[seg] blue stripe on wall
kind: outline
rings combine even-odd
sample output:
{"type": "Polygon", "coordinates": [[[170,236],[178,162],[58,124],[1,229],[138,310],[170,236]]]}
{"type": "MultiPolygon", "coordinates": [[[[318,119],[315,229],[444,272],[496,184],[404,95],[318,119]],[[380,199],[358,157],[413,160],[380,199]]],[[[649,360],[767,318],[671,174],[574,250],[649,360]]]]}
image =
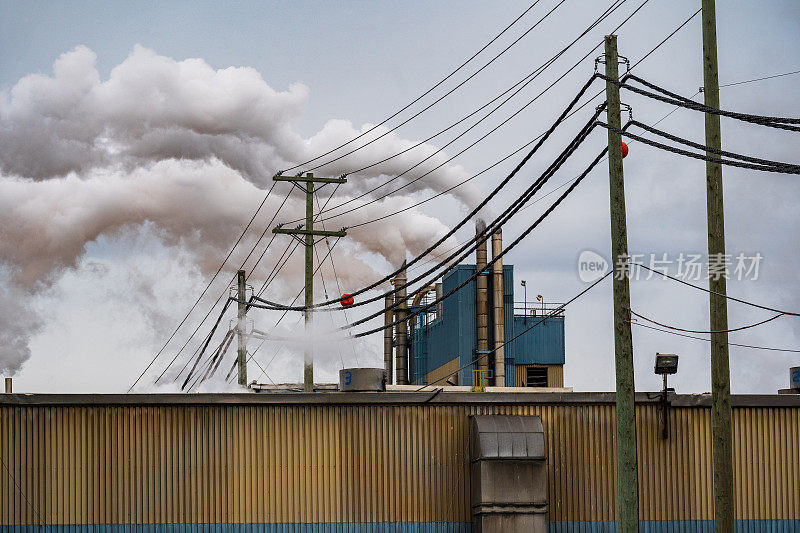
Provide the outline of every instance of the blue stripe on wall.
{"type": "MultiPolygon", "coordinates": [[[[469,522],[424,522],[416,523],[404,522],[400,523],[332,523],[280,524],[155,524],[133,525],[88,525],[0,526],[0,533],[37,533],[41,532],[64,533],[197,533],[201,532],[232,533],[256,532],[261,533],[471,533],[473,525],[469,522]]],[[[688,520],[684,521],[640,521],[641,533],[714,533],[714,523],[710,520],[688,520]]],[[[800,520],[737,520],[735,526],[736,533],[800,533],[800,520]]],[[[548,522],[548,533],[618,533],[617,523],[612,521],[573,521],[569,522],[548,522]]]]}
{"type": "MultiPolygon", "coordinates": [[[[714,533],[714,520],[665,521],[639,521],[639,531],[643,533],[714,533]]],[[[734,530],[738,533],[795,533],[800,532],[800,520],[736,520],[734,530]]],[[[618,529],[616,521],[573,521],[569,522],[548,522],[548,533],[617,533],[618,529]]]]}

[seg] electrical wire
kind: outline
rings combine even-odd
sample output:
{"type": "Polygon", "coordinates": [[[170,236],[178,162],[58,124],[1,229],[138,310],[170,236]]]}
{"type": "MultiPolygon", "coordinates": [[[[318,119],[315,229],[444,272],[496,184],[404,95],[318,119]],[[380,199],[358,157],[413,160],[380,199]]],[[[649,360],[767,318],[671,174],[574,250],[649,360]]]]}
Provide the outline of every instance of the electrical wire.
{"type": "Polygon", "coordinates": [[[622,89],[626,89],[643,96],[670,104],[705,113],[722,116],[767,127],[792,131],[800,131],[800,126],[793,125],[800,123],[800,119],[787,117],[775,117],[747,114],[712,108],[671,92],[632,75],[623,77],[621,81],[609,80],[605,75],[598,75],[603,79],[616,84],[622,89]],[[627,83],[628,78],[656,88],[659,92],[670,93],[669,97],[645,90],[627,83]]]}
{"type": "MultiPolygon", "coordinates": [[[[427,111],[442,100],[447,97],[478,74],[519,41],[515,41],[488,63],[482,67],[461,83],[421,110],[399,124],[389,129],[377,137],[360,146],[317,166],[309,168],[309,171],[313,171],[344,158],[387,136],[427,111]]],[[[491,101],[484,106],[433,136],[401,152],[383,160],[350,172],[347,174],[355,174],[379,164],[419,146],[423,143],[444,132],[450,129],[462,121],[465,120],[490,104],[491,101]]],[[[542,22],[567,0],[562,0],[533,26],[527,31],[529,32],[542,22]]],[[[524,80],[523,79],[500,95],[493,100],[495,101],[511,90],[524,80]]],[[[624,3],[626,0],[615,0],[614,3],[620,2],[624,3]]]]}
{"type": "MultiPolygon", "coordinates": [[[[338,293],[343,296],[343,292],[339,281],[339,277],[336,268],[334,258],[328,238],[325,238],[325,243],[328,249],[328,253],[336,284],[338,293]]],[[[360,366],[359,360],[354,345],[350,344],[357,367],[360,366]]],[[[347,313],[347,309],[343,309],[343,312],[345,323],[349,321],[349,318],[347,313]]],[[[324,221],[320,221],[324,232],[326,230],[324,221]]],[[[315,193],[315,198],[319,206],[319,198],[315,193]]],[[[343,369],[344,367],[344,362],[342,361],[343,369]]]]}
{"type": "MultiPolygon", "coordinates": [[[[481,243],[487,240],[496,228],[500,227],[518,211],[521,205],[536,193],[587,137],[595,125],[595,120],[604,107],[600,106],[575,137],[531,186],[480,232],[461,246],[459,250],[437,265],[421,275],[402,284],[395,284],[394,288],[387,293],[355,303],[351,306],[364,305],[382,299],[388,295],[397,293],[440,268],[447,268],[447,264],[459,254],[463,252],[463,256],[455,261],[460,261],[470,253],[481,243]]],[[[490,196],[459,224],[450,231],[453,232],[461,225],[471,218],[507,181],[524,165],[528,159],[524,158],[507,178],[497,186],[490,196]]],[[[262,299],[257,299],[265,304],[256,307],[270,309],[305,310],[306,306],[284,306],[262,299]]],[[[544,136],[529,154],[530,156],[543,143],[546,138],[544,136]]],[[[412,260],[407,266],[413,264],[428,252],[424,252],[412,260]]],[[[425,287],[441,275],[437,274],[431,281],[424,283],[425,287]]],[[[350,327],[365,321],[363,320],[350,323],[350,327]]],[[[442,243],[447,235],[431,248],[435,247],[442,243]]],[[[556,121],[549,132],[553,130],[560,122],[556,121]]],[[[392,307],[400,305],[399,301],[394,303],[392,307]]],[[[568,108],[559,118],[563,119],[568,108]]],[[[367,289],[361,289],[354,294],[362,292],[367,289]]],[[[587,83],[582,90],[589,88],[587,83]]],[[[375,318],[380,313],[370,316],[375,318]]],[[[577,101],[580,94],[573,101],[577,101]]]]}
{"type": "MultiPolygon", "coordinates": [[[[504,34],[538,4],[540,0],[536,0],[524,11],[477,52],[429,89],[410,103],[360,135],[344,144],[322,155],[288,169],[292,170],[325,156],[342,147],[366,135],[401,113],[419,101],[454,75],[469,63],[504,34]]],[[[145,374],[171,341],[199,303],[223,268],[255,219],[265,204],[277,182],[273,182],[267,194],[218,269],[202,292],[173,332],[151,361],[127,391],[130,392],[145,374]]],[[[538,22],[481,68],[478,72],[484,69],[510,49],[535,28],[539,24],[538,22]]],[[[448,93],[449,95],[477,74],[477,72],[448,93]]],[[[208,317],[208,313],[201,322],[201,326],[208,317]]],[[[221,297],[215,302],[214,307],[220,301],[221,297]]],[[[196,331],[189,338],[193,338],[196,331]]],[[[183,347],[176,356],[182,352],[183,347]]]]}
{"type": "Polygon", "coordinates": [[[757,158],[706,146],[663,131],[635,120],[631,120],[631,125],[636,126],[648,132],[678,143],[715,154],[733,158],[752,163],[764,166],[771,166],[783,168],[792,173],[800,173],[800,165],[757,158]]]}
{"type": "MultiPolygon", "coordinates": [[[[550,215],[561,202],[574,190],[599,162],[607,151],[607,146],[595,158],[579,177],[552,205],[511,243],[486,265],[486,269],[488,269],[505,255],[512,250],[550,215]]],[[[433,301],[422,306],[417,310],[410,312],[403,320],[412,318],[449,297],[475,279],[480,273],[476,271],[473,275],[463,281],[457,286],[441,296],[434,299],[433,301]]],[[[357,338],[381,331],[402,322],[402,320],[398,320],[386,325],[354,335],[357,338]]],[[[369,316],[355,322],[360,323],[383,314],[383,309],[378,313],[369,316]]],[[[347,326],[351,327],[357,323],[352,323],[347,326]]]]}
{"type": "Polygon", "coordinates": [[[800,124],[800,118],[790,117],[779,117],[750,114],[736,112],[714,108],[694,101],[635,75],[629,75],[621,82],[629,90],[635,89],[627,83],[628,80],[635,81],[651,89],[659,92],[671,98],[692,106],[696,106],[705,113],[717,114],[731,118],[742,120],[752,121],[756,123],[767,122],[774,122],[788,124],[800,124]]]}
{"type": "Polygon", "coordinates": [[[720,85],[719,87],[722,88],[740,85],[760,81],[772,79],[792,75],[800,74],[800,70],[789,72],[780,74],[768,76],[752,79],[720,85]]]}
{"type": "MultiPolygon", "coordinates": [[[[663,150],[696,159],[737,167],[766,172],[770,172],[795,175],[800,174],[800,170],[791,165],[774,161],[775,166],[758,165],[741,161],[713,157],[684,150],[648,139],[644,137],[620,130],[603,122],[598,121],[598,125],[602,127],[618,133],[623,136],[663,150]]],[[[704,146],[704,150],[712,153],[713,149],[704,146]]],[[[687,143],[692,141],[685,140],[687,143]]]]}
{"type": "Polygon", "coordinates": [[[313,158],[286,169],[287,172],[297,169],[332,153],[367,135],[408,109],[429,94],[462,69],[504,34],[538,4],[540,0],[536,0],[524,11],[485,45],[450,73],[420,95],[400,109],[362,133],[346,142],[328,151],[313,158]]]}
{"type": "MultiPolygon", "coordinates": [[[[635,322],[631,322],[633,325],[649,329],[682,337],[699,340],[707,342],[711,342],[711,339],[689,335],[667,329],[663,329],[635,322]]],[[[774,348],[752,345],[728,342],[722,342],[721,344],[746,348],[779,352],[800,353],[800,349],[796,349],[774,348]]]]}
{"type": "Polygon", "coordinates": [[[277,182],[273,182],[267,193],[261,203],[258,207],[216,271],[194,303],[192,305],[189,310],[153,358],[130,387],[127,391],[129,393],[136,385],[150,368],[155,361],[161,354],[172,340],[180,329],[219,275],[236,248],[244,237],[250,227],[268,199],[277,182]]]}
{"type": "MultiPolygon", "coordinates": [[[[588,80],[561,114],[534,146],[516,166],[476,207],[436,242],[427,249],[407,263],[406,268],[418,262],[425,256],[434,250],[474,217],[490,200],[496,196],[499,192],[522,168],[539,149],[566,117],[567,114],[589,87],[595,78],[594,76],[588,80]]],[[[388,275],[369,285],[351,293],[354,297],[374,288],[387,281],[399,273],[405,267],[401,267],[388,275]]],[[[259,301],[272,305],[275,309],[304,310],[306,306],[283,306],[264,300],[259,301]]],[[[332,304],[338,303],[342,298],[319,303],[312,306],[312,308],[317,308],[332,304]]],[[[395,287],[394,293],[410,284],[406,282],[405,286],[395,287]]],[[[364,305],[364,302],[357,302],[353,305],[364,305]]]]}
{"type": "MultiPolygon", "coordinates": [[[[617,4],[616,2],[608,9],[607,9],[605,13],[596,21],[593,24],[589,29],[585,30],[583,34],[574,40],[567,48],[576,42],[581,37],[586,34],[589,30],[595,26],[622,4],[617,4]]],[[[649,0],[646,0],[640,4],[631,14],[618,25],[613,31],[617,30],[628,21],[643,7],[647,4],[649,0]]],[[[391,278],[399,272],[399,269],[398,271],[391,273],[381,280],[380,280],[375,283],[369,288],[361,289],[360,292],[363,292],[380,284],[391,278]]],[[[599,43],[587,54],[572,67],[567,73],[579,65],[581,61],[590,55],[596,48],[600,46],[601,43],[599,43]]],[[[325,302],[314,305],[317,307],[327,305],[338,302],[341,299],[339,299],[328,302],[325,302]]],[[[445,236],[441,241],[441,242],[435,245],[429,251],[431,250],[443,242],[449,236],[445,236]]],[[[563,78],[567,74],[565,73],[562,77],[557,80],[546,89],[547,90],[553,86],[556,82],[563,78]]],[[[459,227],[461,226],[457,226],[457,227],[453,229],[453,233],[459,227]]],[[[333,194],[329,197],[328,202],[332,198],[333,194]]],[[[464,223],[471,217],[468,216],[464,223]]],[[[357,293],[352,294],[355,296],[357,293]]],[[[563,116],[561,118],[563,121],[563,116]]],[[[474,211],[477,212],[477,209],[474,211]]],[[[484,203],[483,205],[485,205],[485,201],[484,203]]],[[[474,142],[473,147],[475,143],[474,142]]],[[[335,189],[334,192],[335,194],[335,189]]],[[[392,191],[395,192],[397,191],[392,191]]],[[[327,205],[327,200],[326,203],[327,205]]],[[[339,204],[342,205],[344,204],[339,204]]]]}
{"type": "MultiPolygon", "coordinates": [[[[481,171],[449,188],[430,197],[399,210],[379,217],[356,224],[349,225],[349,228],[354,228],[362,226],[388,218],[422,205],[438,197],[448,193],[458,187],[476,178],[509,159],[539,139],[544,133],[536,137],[481,171]]],[[[641,58],[630,67],[629,72],[635,68],[661,47],[679,31],[689,23],[701,10],[698,9],[681,24],[665,37],[641,58]]],[[[604,88],[596,94],[567,115],[567,119],[573,116],[603,93],[604,88]]],[[[653,126],[657,125],[681,107],[676,107],[675,109],[653,124],[653,126]]],[[[566,185],[573,180],[569,180],[546,194],[545,197],[566,185]]],[[[532,204],[522,208],[526,209],[534,205],[532,204]]],[[[636,14],[635,10],[631,15],[636,14]]],[[[692,98],[700,93],[698,92],[692,98]]],[[[534,201],[536,204],[539,200],[534,201]]],[[[452,158],[445,162],[449,162],[452,158]]]]}
{"type": "Polygon", "coordinates": [[[629,309],[629,312],[633,315],[646,321],[664,328],[677,331],[689,333],[708,334],[728,333],[748,329],[762,325],[772,321],[784,315],[779,313],[767,319],[751,324],[735,328],[723,330],[716,330],[708,331],[684,329],[667,325],[656,321],[634,311],[629,309]]]}
{"type": "MultiPolygon", "coordinates": [[[[408,149],[385,159],[385,161],[423,144],[473,116],[501,98],[516,88],[514,92],[466,130],[420,161],[383,183],[356,196],[329,208],[321,210],[323,214],[332,211],[356,201],[395,181],[429,159],[440,153],[451,144],[463,136],[499,109],[519,93],[581,39],[622,5],[615,2],[597,19],[577,37],[564,48],[519,81],[474,111],[449,126],[408,149]]],[[[603,43],[598,44],[547,87],[533,98],[491,130],[447,160],[414,179],[391,191],[342,213],[337,213],[327,216],[326,220],[347,214],[377,202],[407,187],[432,173],[475,146],[497,131],[531,105],[577,67],[603,43]]],[[[646,0],[616,27],[612,32],[617,30],[634,16],[650,0],[646,0]]],[[[298,219],[286,223],[293,224],[302,220],[298,219]]],[[[337,192],[335,188],[330,198],[337,192]]]]}
{"type": "Polygon", "coordinates": [[[671,280],[710,294],[721,296],[729,300],[756,308],[781,314],[791,316],[800,317],[800,313],[777,309],[734,297],[729,295],[714,291],[701,286],[690,283],[689,282],[654,269],[652,269],[643,264],[629,261],[629,265],[639,267],[664,277],[671,280]]]}

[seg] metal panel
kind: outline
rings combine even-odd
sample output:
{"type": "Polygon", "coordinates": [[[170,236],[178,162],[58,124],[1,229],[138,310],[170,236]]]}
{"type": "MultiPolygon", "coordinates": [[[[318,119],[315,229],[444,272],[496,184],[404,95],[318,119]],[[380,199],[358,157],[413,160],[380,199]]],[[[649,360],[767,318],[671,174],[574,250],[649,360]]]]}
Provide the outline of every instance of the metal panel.
{"type": "Polygon", "coordinates": [[[547,318],[532,329],[531,326],[543,320],[541,317],[525,316],[515,316],[513,322],[513,333],[520,336],[512,342],[515,351],[518,355],[515,360],[515,364],[565,364],[565,345],[564,316],[547,318]]]}
{"type": "MultiPolygon", "coordinates": [[[[369,523],[462,524],[470,523],[468,458],[470,414],[536,415],[542,418],[548,453],[549,521],[576,532],[579,523],[615,520],[614,406],[606,403],[452,403],[442,404],[394,404],[128,405],[0,406],[0,525],[49,524],[300,524],[349,524],[341,530],[369,523]]],[[[637,405],[642,520],[700,523],[712,519],[712,499],[710,420],[708,407],[673,407],[670,414],[670,440],[661,440],[659,405],[637,405]]],[[[800,407],[733,407],[736,518],[789,529],[800,513],[800,407]]]]}

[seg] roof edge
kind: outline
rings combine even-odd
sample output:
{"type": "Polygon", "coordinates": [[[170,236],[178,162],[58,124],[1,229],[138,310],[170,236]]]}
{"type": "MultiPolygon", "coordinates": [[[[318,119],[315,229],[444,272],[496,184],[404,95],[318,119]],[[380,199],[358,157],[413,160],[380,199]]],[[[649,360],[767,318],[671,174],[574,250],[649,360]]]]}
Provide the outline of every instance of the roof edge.
{"type": "MultiPolygon", "coordinates": [[[[0,406],[38,406],[171,405],[353,405],[452,404],[474,405],[497,404],[522,404],[533,405],[572,404],[607,405],[615,403],[615,394],[611,392],[453,392],[437,390],[421,392],[334,392],[312,393],[204,393],[184,394],[178,393],[156,394],[40,394],[26,393],[0,394],[0,406]]],[[[787,407],[800,408],[800,394],[776,394],[772,395],[731,395],[732,407],[787,407]]],[[[672,407],[691,408],[709,408],[711,404],[711,394],[699,394],[679,395],[670,393],[669,398],[672,407]]],[[[661,392],[636,393],[636,404],[659,404],[661,392]]]]}

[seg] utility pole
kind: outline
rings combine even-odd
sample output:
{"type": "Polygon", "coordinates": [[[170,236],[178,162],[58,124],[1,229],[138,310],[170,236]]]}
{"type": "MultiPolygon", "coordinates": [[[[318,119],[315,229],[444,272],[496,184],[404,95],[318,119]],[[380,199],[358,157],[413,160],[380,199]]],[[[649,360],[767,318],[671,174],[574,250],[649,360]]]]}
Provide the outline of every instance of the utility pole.
{"type": "MultiPolygon", "coordinates": [[[[619,532],[626,533],[638,531],[638,473],[635,418],[633,348],[630,321],[630,295],[628,269],[628,257],[622,145],[621,135],[609,129],[608,138],[612,259],[614,272],[613,277],[616,389],[617,445],[617,487],[619,532]]],[[[606,76],[611,80],[606,82],[607,122],[613,128],[621,129],[620,93],[619,86],[614,83],[619,79],[618,66],[617,35],[607,35],[605,39],[605,58],[606,76]]]]}
{"type": "MultiPolygon", "coordinates": [[[[729,366],[727,305],[726,298],[726,272],[712,272],[709,267],[710,310],[710,330],[719,332],[711,335],[712,439],[715,531],[720,532],[732,532],[734,528],[732,445],[732,416],[730,396],[730,377],[729,366]]],[[[722,168],[719,163],[706,161],[708,237],[708,265],[717,262],[718,266],[725,266],[725,247],[722,168]]],[[[720,108],[717,54],[715,0],[702,0],[702,32],[703,46],[704,102],[706,106],[716,109],[720,108]]],[[[717,150],[721,149],[720,115],[705,113],[705,141],[707,146],[717,150]]],[[[707,156],[718,157],[715,153],[707,152],[707,156]]]]}
{"type": "Polygon", "coordinates": [[[237,347],[238,384],[245,387],[247,386],[247,355],[246,344],[247,340],[246,327],[246,315],[247,311],[246,296],[246,278],[244,270],[238,270],[237,275],[237,340],[237,347]]]}
{"type": "Polygon", "coordinates": [[[313,392],[314,388],[313,366],[314,356],[310,340],[312,321],[313,289],[313,256],[315,237],[342,237],[346,235],[344,228],[339,231],[314,230],[313,203],[315,182],[323,184],[316,190],[321,189],[324,185],[334,183],[339,185],[347,182],[343,176],[339,178],[315,178],[313,173],[306,173],[304,177],[301,173],[294,177],[286,177],[279,175],[272,177],[276,181],[288,182],[306,193],[306,218],[305,227],[301,225],[294,229],[282,229],[280,225],[273,229],[273,233],[290,235],[305,246],[305,308],[304,315],[306,332],[309,337],[306,343],[304,358],[304,392],[313,392]]]}

